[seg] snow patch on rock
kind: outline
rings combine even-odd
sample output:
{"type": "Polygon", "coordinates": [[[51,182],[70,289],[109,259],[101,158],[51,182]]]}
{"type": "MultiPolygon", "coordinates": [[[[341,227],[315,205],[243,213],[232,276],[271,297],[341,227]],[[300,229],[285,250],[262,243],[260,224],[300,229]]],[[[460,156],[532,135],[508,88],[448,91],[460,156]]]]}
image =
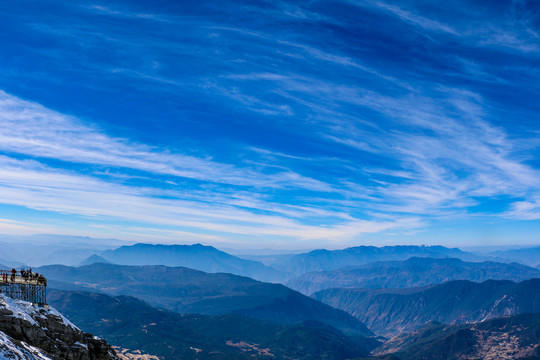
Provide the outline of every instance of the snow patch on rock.
{"type": "Polygon", "coordinates": [[[77,327],[55,309],[51,307],[47,309],[37,306],[25,301],[13,299],[3,294],[0,294],[0,306],[5,308],[13,313],[13,316],[26,320],[32,324],[37,326],[36,317],[44,319],[52,315],[65,325],[77,330],[81,330],[77,327]]]}
{"type": "Polygon", "coordinates": [[[51,358],[44,355],[41,350],[35,347],[29,345],[23,342],[20,343],[20,345],[13,342],[11,338],[3,332],[0,331],[0,360],[52,360],[51,358]]]}

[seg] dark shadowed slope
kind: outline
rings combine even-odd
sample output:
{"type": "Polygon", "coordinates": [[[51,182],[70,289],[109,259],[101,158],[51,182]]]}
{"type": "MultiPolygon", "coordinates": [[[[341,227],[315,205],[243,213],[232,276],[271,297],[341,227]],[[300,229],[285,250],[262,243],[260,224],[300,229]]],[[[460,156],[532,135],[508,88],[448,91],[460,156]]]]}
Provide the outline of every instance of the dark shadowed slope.
{"type": "Polygon", "coordinates": [[[336,360],[362,356],[368,352],[340,332],[319,323],[311,323],[311,326],[300,325],[282,325],[236,315],[209,316],[193,314],[181,314],[151,307],[147,303],[129,296],[112,297],[104,294],[76,292],[51,291],[49,299],[52,304],[66,314],[73,322],[86,329],[100,335],[122,347],[170,359],[319,359],[336,360]]]}
{"type": "Polygon", "coordinates": [[[128,265],[162,265],[174,267],[182,266],[207,272],[225,272],[243,276],[247,276],[258,280],[274,282],[282,279],[283,275],[276,270],[257,261],[242,259],[219,250],[211,246],[205,246],[200,244],[188,245],[165,245],[138,244],[130,246],[123,246],[113,250],[109,250],[101,253],[101,257],[115,264],[128,265]]]}
{"type": "Polygon", "coordinates": [[[510,317],[494,319],[476,324],[449,326],[433,323],[415,332],[397,337],[385,343],[383,347],[377,350],[379,354],[388,353],[392,354],[399,360],[436,360],[459,359],[484,359],[540,360],[540,314],[523,314],[510,317]]]}
{"type": "Polygon", "coordinates": [[[315,293],[313,297],[332,306],[345,310],[365,323],[375,333],[385,336],[393,336],[401,332],[406,332],[414,330],[427,323],[433,321],[450,324],[477,322],[487,319],[528,312],[533,313],[540,313],[540,279],[532,279],[519,283],[491,280],[481,283],[476,283],[468,281],[452,281],[442,284],[423,288],[403,289],[369,290],[347,289],[329,289],[315,293]]]}
{"type": "Polygon", "coordinates": [[[454,258],[470,261],[476,261],[484,259],[474,254],[465,252],[455,248],[448,248],[441,246],[387,246],[383,247],[365,246],[360,246],[337,250],[315,250],[307,253],[299,254],[293,256],[280,262],[271,265],[287,273],[298,276],[305,273],[317,271],[326,271],[333,270],[349,266],[356,266],[378,261],[398,261],[405,260],[411,257],[454,258]]]}
{"type": "Polygon", "coordinates": [[[279,284],[264,283],[245,277],[222,273],[210,274],[187,268],[175,268],[163,266],[127,266],[99,263],[81,267],[47,266],[37,269],[50,279],[51,285],[64,289],[73,290],[75,286],[93,291],[100,291],[115,295],[130,295],[143,299],[151,304],[182,313],[196,313],[214,315],[232,313],[285,323],[292,323],[309,320],[316,320],[327,324],[350,334],[370,335],[370,331],[358,320],[345,312],[328,306],[279,284]]]}
{"type": "Polygon", "coordinates": [[[311,294],[317,291],[329,288],[396,288],[415,287],[441,283],[452,280],[468,280],[481,282],[490,279],[520,281],[533,278],[540,277],[540,270],[516,263],[478,262],[465,262],[458,259],[446,258],[413,258],[403,261],[376,262],[352,268],[347,268],[324,272],[315,272],[306,274],[285,283],[289,287],[306,294],[311,294]]]}

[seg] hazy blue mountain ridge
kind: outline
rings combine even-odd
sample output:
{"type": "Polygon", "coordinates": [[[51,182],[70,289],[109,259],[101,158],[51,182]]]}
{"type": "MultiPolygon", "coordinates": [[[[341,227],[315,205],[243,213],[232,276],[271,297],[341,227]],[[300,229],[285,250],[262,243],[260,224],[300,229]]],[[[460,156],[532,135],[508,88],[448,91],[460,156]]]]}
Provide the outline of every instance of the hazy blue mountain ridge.
{"type": "Polygon", "coordinates": [[[91,255],[126,244],[129,242],[112,239],[101,239],[86,237],[58,235],[44,235],[15,236],[7,235],[0,235],[0,247],[3,251],[2,257],[7,258],[8,262],[19,266],[30,266],[34,267],[43,265],[54,264],[60,264],[73,266],[78,264],[91,255]]]}
{"type": "Polygon", "coordinates": [[[456,248],[449,248],[441,246],[414,246],[400,245],[398,246],[387,246],[383,247],[363,246],[352,247],[340,250],[331,250],[321,249],[292,256],[272,264],[272,266],[286,273],[297,276],[305,273],[317,271],[327,271],[334,270],[349,266],[356,266],[379,261],[398,261],[405,260],[411,257],[452,258],[457,258],[468,261],[476,261],[483,260],[484,257],[474,254],[462,251],[456,248]]]}
{"type": "Polygon", "coordinates": [[[503,250],[495,251],[488,254],[492,256],[506,259],[510,259],[511,261],[515,261],[526,264],[530,266],[539,267],[540,269],[540,247],[532,247],[528,248],[512,249],[507,250],[503,250]]]}
{"type": "Polygon", "coordinates": [[[415,287],[441,283],[452,280],[468,280],[481,282],[490,279],[520,281],[533,278],[540,277],[540,273],[538,269],[515,263],[500,263],[488,261],[480,262],[465,262],[461,260],[452,258],[422,258],[415,257],[402,261],[375,262],[355,267],[348,267],[336,270],[323,272],[311,272],[285,282],[287,286],[308,295],[327,288],[398,288],[415,287]]]}
{"type": "Polygon", "coordinates": [[[219,250],[211,246],[205,246],[200,244],[188,245],[166,245],[136,244],[129,246],[123,246],[113,250],[105,251],[99,254],[103,258],[112,263],[123,265],[163,265],[173,267],[181,266],[212,273],[223,272],[250,277],[258,280],[275,282],[283,279],[285,276],[278,271],[257,261],[242,259],[219,250]]]}
{"type": "Polygon", "coordinates": [[[91,265],[91,264],[100,263],[113,263],[109,261],[98,255],[94,254],[81,261],[78,265],[78,266],[91,265]]]}

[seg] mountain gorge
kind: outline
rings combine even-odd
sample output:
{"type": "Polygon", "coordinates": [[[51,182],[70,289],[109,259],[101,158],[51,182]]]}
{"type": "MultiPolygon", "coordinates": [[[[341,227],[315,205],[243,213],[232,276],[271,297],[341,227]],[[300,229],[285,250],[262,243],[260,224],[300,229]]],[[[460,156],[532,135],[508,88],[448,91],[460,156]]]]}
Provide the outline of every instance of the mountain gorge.
{"type": "Polygon", "coordinates": [[[427,323],[433,321],[448,324],[473,323],[495,318],[524,313],[540,313],[540,279],[532,279],[518,283],[504,280],[499,281],[489,280],[482,283],[478,283],[467,281],[452,281],[442,284],[420,288],[400,289],[379,289],[375,290],[357,289],[328,289],[315,293],[313,297],[325,303],[348,312],[364,322],[371,330],[380,335],[391,337],[401,333],[413,331],[427,323]]]}
{"type": "Polygon", "coordinates": [[[514,316],[489,320],[484,322],[473,324],[449,326],[438,323],[431,323],[414,332],[396,337],[388,341],[381,347],[375,350],[376,359],[409,360],[445,360],[449,359],[472,360],[497,360],[501,359],[524,360],[540,360],[540,314],[523,314],[514,316]]]}

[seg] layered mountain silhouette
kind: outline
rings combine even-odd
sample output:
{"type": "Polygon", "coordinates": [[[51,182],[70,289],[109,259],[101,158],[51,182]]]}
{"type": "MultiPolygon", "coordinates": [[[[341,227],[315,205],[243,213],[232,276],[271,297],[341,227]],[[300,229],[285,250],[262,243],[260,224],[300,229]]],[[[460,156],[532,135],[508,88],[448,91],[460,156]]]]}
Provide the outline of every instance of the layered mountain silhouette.
{"type": "Polygon", "coordinates": [[[363,335],[371,335],[370,331],[358,320],[342,310],[338,310],[301,294],[282,285],[261,282],[245,277],[223,273],[211,274],[196,270],[181,267],[151,266],[132,266],[99,263],[86,266],[74,267],[55,265],[41,267],[36,270],[49,278],[49,287],[68,290],[81,289],[97,292],[103,292],[113,295],[130,295],[144,300],[155,306],[161,307],[180,313],[194,313],[211,315],[228,314],[235,314],[282,323],[294,323],[314,320],[334,327],[348,334],[363,335]]]}
{"type": "Polygon", "coordinates": [[[97,263],[112,263],[100,256],[94,254],[83,260],[79,265],[80,266],[89,265],[97,263]]]}
{"type": "Polygon", "coordinates": [[[500,263],[488,261],[482,262],[465,262],[459,259],[447,258],[422,258],[414,257],[404,261],[375,262],[356,267],[352,267],[330,271],[308,273],[286,282],[287,286],[305,294],[310,294],[328,288],[396,288],[415,287],[440,283],[451,280],[468,280],[481,282],[490,279],[520,281],[533,278],[540,277],[540,273],[538,269],[515,263],[500,263]]]}
{"type": "Polygon", "coordinates": [[[290,325],[284,325],[236,315],[209,316],[194,314],[182,314],[155,308],[140,300],[130,296],[111,297],[110,295],[85,292],[69,292],[52,290],[49,295],[50,302],[68,316],[74,322],[80,326],[102,336],[124,348],[141,350],[145,353],[169,359],[321,359],[336,360],[367,356],[368,350],[365,346],[373,347],[379,343],[367,338],[363,344],[352,340],[339,331],[320,323],[313,321],[290,325]]]}
{"type": "Polygon", "coordinates": [[[380,335],[390,337],[400,333],[412,331],[432,321],[448,324],[454,324],[480,322],[489,319],[523,313],[540,313],[540,279],[531,279],[519,283],[503,280],[490,280],[480,283],[468,281],[452,281],[442,284],[419,288],[370,290],[362,289],[328,289],[315,293],[312,297],[332,306],[347,311],[365,323],[371,330],[380,335]]]}
{"type": "Polygon", "coordinates": [[[495,319],[476,324],[450,326],[437,323],[431,323],[417,331],[394,338],[386,342],[376,353],[382,355],[376,359],[411,360],[479,359],[494,359],[533,360],[540,360],[540,314],[522,314],[509,317],[495,319]]]}
{"type": "Polygon", "coordinates": [[[457,258],[468,261],[476,261],[483,260],[483,257],[454,248],[449,248],[441,246],[387,246],[383,247],[365,246],[359,246],[338,250],[329,250],[321,249],[284,258],[270,264],[274,267],[286,273],[297,276],[305,273],[319,271],[328,271],[350,266],[356,266],[378,261],[398,261],[405,260],[411,257],[452,258],[457,258]]]}
{"type": "Polygon", "coordinates": [[[90,256],[94,254],[126,244],[127,242],[113,239],[101,239],[85,237],[57,235],[44,235],[15,236],[9,235],[0,235],[0,248],[2,248],[2,257],[7,258],[8,264],[15,267],[31,265],[35,267],[50,264],[61,264],[73,266],[77,265],[90,256]]]}
{"type": "Polygon", "coordinates": [[[102,252],[99,256],[109,262],[122,265],[163,265],[173,267],[177,267],[181,266],[212,273],[223,272],[249,277],[263,281],[278,281],[283,278],[283,274],[276,270],[257,261],[242,259],[219,250],[211,246],[205,246],[200,244],[188,245],[166,245],[136,244],[131,246],[123,246],[116,249],[102,252]]]}
{"type": "Polygon", "coordinates": [[[530,247],[532,248],[527,248],[504,250],[496,251],[490,253],[491,256],[499,258],[508,259],[511,261],[515,261],[536,267],[540,267],[540,247],[530,247]]]}

